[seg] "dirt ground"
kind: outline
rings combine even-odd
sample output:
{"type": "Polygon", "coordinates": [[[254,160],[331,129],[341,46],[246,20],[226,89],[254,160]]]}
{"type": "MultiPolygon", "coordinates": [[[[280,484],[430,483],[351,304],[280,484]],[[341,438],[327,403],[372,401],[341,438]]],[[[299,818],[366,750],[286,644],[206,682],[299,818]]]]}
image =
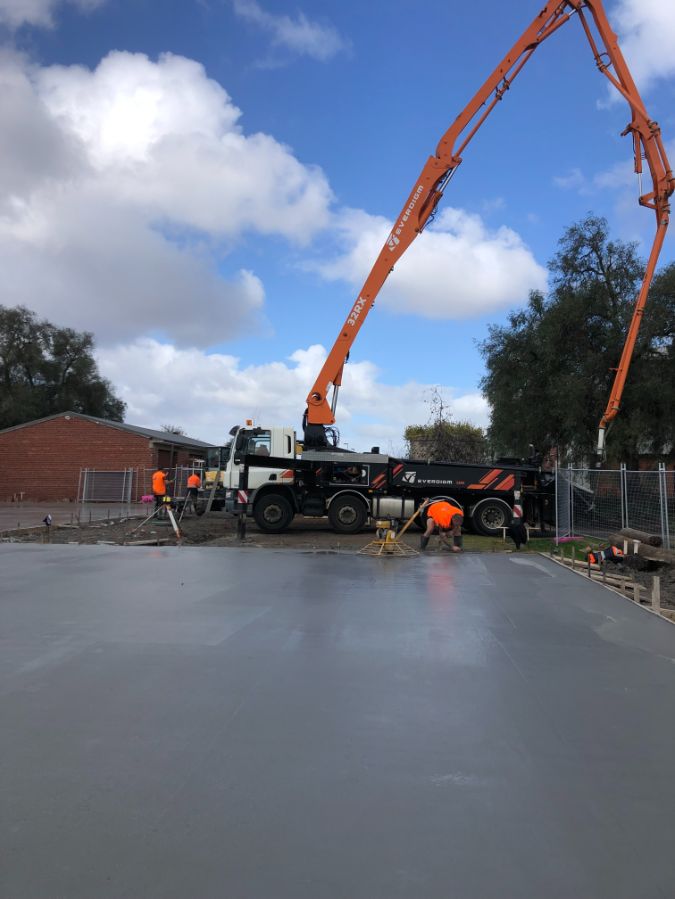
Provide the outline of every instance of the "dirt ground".
{"type": "MultiPolygon", "coordinates": [[[[243,541],[238,538],[236,518],[213,512],[210,516],[195,517],[186,515],[179,523],[183,545],[240,546],[325,550],[330,551],[357,551],[376,536],[373,528],[354,535],[336,534],[329,529],[325,520],[297,516],[287,532],[277,535],[261,532],[252,519],[247,519],[246,536],[243,541]]],[[[53,526],[48,535],[45,527],[22,532],[6,532],[6,538],[28,542],[95,544],[100,543],[138,545],[138,540],[175,544],[177,540],[170,522],[153,519],[142,525],[142,519],[135,518],[124,521],[96,522],[85,525],[67,525],[53,526]]],[[[413,547],[419,547],[419,529],[413,527],[404,538],[413,547]]],[[[504,548],[501,540],[486,540],[500,550],[504,548]]]]}
{"type": "Polygon", "coordinates": [[[632,577],[636,581],[644,586],[649,594],[651,593],[654,575],[659,575],[661,583],[661,605],[666,608],[675,609],[675,567],[671,566],[659,566],[643,571],[639,571],[627,565],[620,564],[615,566],[616,573],[632,577]]]}
{"type": "MultiPolygon", "coordinates": [[[[203,545],[217,547],[241,546],[323,552],[342,552],[353,553],[363,548],[377,536],[371,527],[355,535],[336,534],[329,529],[325,520],[297,516],[287,532],[277,535],[261,532],[251,518],[247,520],[246,537],[242,540],[238,537],[236,519],[220,513],[213,513],[206,517],[185,516],[179,524],[183,545],[203,545]]],[[[45,527],[4,533],[3,540],[38,543],[102,545],[174,545],[178,542],[170,522],[153,519],[144,523],[142,518],[132,518],[124,521],[96,522],[82,526],[66,524],[51,527],[48,533],[45,527]]],[[[651,571],[635,571],[623,565],[615,566],[616,573],[629,574],[651,591],[653,573],[661,576],[661,599],[663,607],[675,609],[675,569],[666,567],[651,571]]],[[[510,541],[466,534],[464,538],[464,550],[470,552],[509,552],[515,549],[510,541]]],[[[414,526],[403,536],[403,541],[413,549],[419,549],[419,530],[414,526]]],[[[535,539],[529,544],[529,550],[547,552],[551,544],[551,540],[535,539]]],[[[441,547],[437,537],[433,537],[427,551],[433,554],[448,551],[441,547]]]]}

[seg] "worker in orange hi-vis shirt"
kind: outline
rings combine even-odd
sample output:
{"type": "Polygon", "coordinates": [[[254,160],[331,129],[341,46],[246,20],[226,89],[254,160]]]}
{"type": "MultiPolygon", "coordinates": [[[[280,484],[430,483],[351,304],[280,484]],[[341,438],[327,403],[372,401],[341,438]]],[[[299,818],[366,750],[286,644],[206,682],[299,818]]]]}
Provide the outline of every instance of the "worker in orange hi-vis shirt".
{"type": "Polygon", "coordinates": [[[442,543],[453,552],[462,552],[462,540],[461,529],[463,521],[463,511],[461,507],[453,502],[442,500],[432,501],[425,498],[421,509],[426,510],[427,518],[426,530],[421,539],[421,549],[425,550],[428,545],[430,536],[436,531],[442,543]],[[451,546],[447,538],[448,533],[453,535],[453,545],[451,546]]]}
{"type": "Polygon", "coordinates": [[[169,471],[159,468],[152,474],[152,488],[155,500],[155,507],[158,508],[163,504],[166,493],[167,475],[169,471]]]}
{"type": "Polygon", "coordinates": [[[187,480],[187,491],[186,506],[190,505],[195,513],[196,511],[196,504],[198,496],[198,492],[201,485],[201,478],[194,470],[187,480]]]}

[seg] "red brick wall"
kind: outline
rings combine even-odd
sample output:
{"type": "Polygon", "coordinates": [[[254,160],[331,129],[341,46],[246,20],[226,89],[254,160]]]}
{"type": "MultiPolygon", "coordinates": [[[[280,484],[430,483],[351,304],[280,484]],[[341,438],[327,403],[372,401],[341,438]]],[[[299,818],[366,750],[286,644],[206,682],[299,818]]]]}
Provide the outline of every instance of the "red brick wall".
{"type": "Polygon", "coordinates": [[[666,465],[666,471],[675,471],[675,461],[669,460],[663,457],[649,456],[641,456],[639,462],[639,470],[648,471],[652,471],[657,470],[660,462],[664,461],[666,465]]]}
{"type": "Polygon", "coordinates": [[[75,417],[61,417],[33,424],[0,434],[0,501],[10,501],[13,495],[23,492],[25,500],[76,500],[80,470],[86,468],[109,470],[121,470],[130,468],[151,469],[155,467],[156,455],[148,438],[75,417]]]}

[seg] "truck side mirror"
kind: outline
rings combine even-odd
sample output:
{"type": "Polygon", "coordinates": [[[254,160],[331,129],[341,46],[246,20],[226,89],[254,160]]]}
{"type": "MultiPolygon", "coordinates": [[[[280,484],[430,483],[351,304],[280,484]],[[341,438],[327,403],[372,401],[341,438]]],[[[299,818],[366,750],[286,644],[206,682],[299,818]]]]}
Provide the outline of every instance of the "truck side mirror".
{"type": "Polygon", "coordinates": [[[237,437],[234,448],[234,461],[236,465],[241,461],[241,457],[246,451],[249,439],[248,435],[240,432],[237,437]]]}

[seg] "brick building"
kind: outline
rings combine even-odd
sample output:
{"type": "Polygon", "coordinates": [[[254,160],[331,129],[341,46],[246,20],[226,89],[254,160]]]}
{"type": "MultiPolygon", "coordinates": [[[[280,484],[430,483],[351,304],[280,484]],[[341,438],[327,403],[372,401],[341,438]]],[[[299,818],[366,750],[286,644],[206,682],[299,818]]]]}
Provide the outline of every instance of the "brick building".
{"type": "Polygon", "coordinates": [[[76,501],[81,469],[112,470],[134,469],[134,500],[142,487],[143,473],[157,468],[188,464],[196,459],[203,459],[210,444],[189,437],[101,419],[73,412],[65,412],[0,431],[0,501],[9,501],[23,493],[23,500],[76,501]]]}

